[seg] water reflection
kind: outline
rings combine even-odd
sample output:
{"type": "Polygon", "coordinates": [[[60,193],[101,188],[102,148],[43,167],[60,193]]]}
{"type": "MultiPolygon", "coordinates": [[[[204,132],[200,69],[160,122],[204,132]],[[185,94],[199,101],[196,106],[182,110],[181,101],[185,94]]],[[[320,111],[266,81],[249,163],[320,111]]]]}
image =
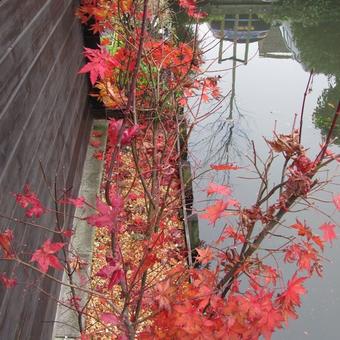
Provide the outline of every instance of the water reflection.
{"type": "MultiPolygon", "coordinates": [[[[217,46],[209,50],[206,56],[209,69],[206,75],[221,76],[221,87],[227,99],[214,115],[199,123],[193,132],[190,141],[190,159],[192,163],[194,175],[205,174],[194,181],[194,211],[201,212],[209,203],[202,189],[206,187],[208,182],[229,183],[234,187],[235,197],[247,206],[255,200],[251,195],[257,191],[257,182],[249,180],[241,182],[238,176],[246,175],[248,171],[235,173],[206,173],[210,164],[236,162],[243,167],[249,163],[246,157],[251,154],[251,140],[254,140],[260,155],[264,157],[267,149],[263,137],[270,138],[276,122],[279,130],[284,132],[290,130],[294,115],[300,112],[302,97],[311,69],[316,73],[306,102],[303,143],[309,147],[311,153],[316,152],[326,133],[340,95],[340,42],[340,1],[330,1],[288,0],[267,4],[257,1],[252,5],[236,4],[229,1],[220,1],[214,6],[211,2],[204,8],[210,15],[209,21],[199,26],[200,37],[207,37],[206,46],[217,46]]],[[[275,334],[274,339],[301,339],[305,337],[315,340],[322,338],[327,329],[327,339],[339,339],[340,327],[336,317],[340,314],[340,274],[334,267],[339,264],[340,251],[334,247],[325,255],[335,260],[331,266],[326,266],[325,278],[321,280],[313,280],[308,288],[310,293],[305,300],[300,315],[300,320],[291,323],[286,331],[275,334]]],[[[215,239],[224,225],[218,225],[213,228],[204,220],[200,220],[200,235],[208,243],[215,239]]],[[[298,218],[313,221],[317,229],[325,217],[315,212],[307,213],[303,212],[298,214],[298,218]]],[[[338,123],[334,136],[340,137],[340,127],[338,123]]],[[[211,106],[207,105],[202,108],[208,113],[211,106]]],[[[273,179],[279,175],[274,168],[273,179]]],[[[329,199],[329,193],[324,193],[323,198],[329,199]]],[[[339,154],[340,148],[335,146],[334,150],[339,154]]],[[[339,139],[335,143],[340,144],[339,139]]]]}
{"type": "MultiPolygon", "coordinates": [[[[327,133],[334,112],[334,108],[340,96],[340,46],[338,42],[340,38],[340,2],[335,0],[333,1],[311,1],[302,0],[300,1],[280,1],[272,7],[271,14],[266,17],[272,22],[283,22],[283,25],[288,25],[298,56],[298,60],[309,70],[313,69],[317,73],[321,73],[329,76],[329,88],[324,90],[318,101],[318,104],[314,111],[314,122],[316,127],[320,129],[323,136],[327,133]]],[[[337,137],[336,144],[340,144],[340,126],[338,125],[333,136],[337,137]]]]}

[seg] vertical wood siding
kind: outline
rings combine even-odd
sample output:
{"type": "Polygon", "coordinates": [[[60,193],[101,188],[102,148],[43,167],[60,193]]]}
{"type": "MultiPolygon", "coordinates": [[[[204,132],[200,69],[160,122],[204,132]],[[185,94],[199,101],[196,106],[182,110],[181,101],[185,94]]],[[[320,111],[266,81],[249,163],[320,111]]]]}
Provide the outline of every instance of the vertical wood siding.
{"type": "MultiPolygon", "coordinates": [[[[0,0],[0,213],[10,216],[23,216],[22,209],[15,206],[15,201],[11,193],[21,191],[27,182],[47,206],[52,206],[48,186],[53,187],[55,180],[60,190],[64,188],[77,195],[91,120],[88,105],[88,80],[77,73],[83,62],[82,50],[83,42],[83,31],[74,13],[79,1],[73,0],[0,0]]],[[[50,339],[56,306],[53,299],[46,297],[46,293],[58,297],[58,285],[28,270],[0,260],[0,273],[14,274],[18,281],[17,287],[10,289],[0,288],[0,339],[35,339],[50,339]]],[[[53,234],[19,224],[15,224],[5,219],[0,219],[0,232],[9,227],[14,229],[16,245],[26,253],[30,253],[53,234]]],[[[55,225],[55,217],[48,216],[40,218],[38,222],[52,229],[55,225]]],[[[64,223],[71,223],[67,218],[64,223]]]]}

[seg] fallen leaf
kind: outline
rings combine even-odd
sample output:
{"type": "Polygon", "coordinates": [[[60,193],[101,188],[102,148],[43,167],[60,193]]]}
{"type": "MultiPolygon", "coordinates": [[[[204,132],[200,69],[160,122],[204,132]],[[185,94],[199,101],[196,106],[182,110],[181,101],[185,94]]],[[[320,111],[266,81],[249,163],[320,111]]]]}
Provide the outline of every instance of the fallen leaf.
{"type": "Polygon", "coordinates": [[[99,130],[96,130],[92,132],[92,137],[101,137],[103,135],[103,131],[99,130]]]}
{"type": "Polygon", "coordinates": [[[97,147],[101,146],[101,142],[100,140],[96,140],[92,139],[91,141],[90,139],[90,145],[95,148],[99,148],[97,147]]]}

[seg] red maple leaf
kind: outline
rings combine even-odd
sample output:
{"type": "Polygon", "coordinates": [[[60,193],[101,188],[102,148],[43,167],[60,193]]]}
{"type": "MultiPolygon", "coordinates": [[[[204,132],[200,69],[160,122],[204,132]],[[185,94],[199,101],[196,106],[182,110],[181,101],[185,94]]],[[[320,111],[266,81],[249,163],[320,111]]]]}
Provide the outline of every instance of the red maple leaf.
{"type": "Polygon", "coordinates": [[[201,217],[202,218],[210,220],[211,223],[215,223],[217,219],[219,219],[223,214],[223,216],[226,215],[225,210],[228,206],[228,202],[222,200],[218,200],[215,204],[206,208],[206,213],[200,215],[201,217]]]}
{"type": "Polygon", "coordinates": [[[297,316],[295,312],[295,307],[299,307],[301,304],[301,295],[306,294],[307,290],[302,286],[307,277],[302,277],[298,278],[296,272],[292,278],[288,281],[286,290],[278,297],[278,301],[282,304],[284,312],[290,316],[296,318],[297,316]]]}
{"type": "Polygon", "coordinates": [[[169,300],[170,284],[170,280],[168,279],[157,284],[155,288],[156,288],[155,295],[155,300],[158,304],[158,305],[161,310],[163,309],[169,311],[171,310],[170,299],[169,300]]]}
{"type": "Polygon", "coordinates": [[[314,235],[313,237],[312,235],[312,239],[315,244],[319,246],[319,247],[323,252],[324,246],[324,241],[318,236],[314,235]]]}
{"type": "Polygon", "coordinates": [[[240,169],[240,167],[235,165],[231,163],[225,163],[227,164],[215,165],[210,165],[210,166],[212,169],[220,171],[221,170],[236,170],[240,169]]]}
{"type": "MultiPolygon", "coordinates": [[[[116,120],[112,119],[111,121],[110,119],[108,131],[110,143],[112,145],[116,145],[118,142],[119,133],[122,126],[122,124],[123,120],[116,120]]],[[[140,125],[133,125],[132,127],[128,128],[123,131],[121,139],[121,143],[122,145],[126,145],[130,143],[133,138],[137,135],[140,129],[140,125]]]]}
{"type": "Polygon", "coordinates": [[[293,263],[293,262],[298,260],[300,256],[302,249],[300,245],[298,244],[293,244],[290,246],[286,248],[285,251],[284,261],[289,263],[293,263]]]}
{"type": "Polygon", "coordinates": [[[299,269],[304,269],[307,271],[312,273],[313,269],[312,270],[312,265],[317,263],[318,259],[318,253],[315,248],[311,246],[312,245],[308,243],[304,243],[304,246],[301,251],[299,255],[298,263],[299,269]]]}
{"type": "Polygon", "coordinates": [[[136,53],[134,53],[130,50],[128,48],[122,47],[118,49],[114,55],[115,59],[117,60],[119,69],[123,71],[130,71],[130,72],[134,70],[136,63],[136,53]]]}
{"type": "Polygon", "coordinates": [[[118,284],[123,279],[124,275],[124,274],[118,263],[112,258],[107,258],[107,265],[106,265],[99,270],[96,275],[100,277],[104,278],[108,280],[108,289],[112,289],[114,285],[118,284]]]}
{"type": "Polygon", "coordinates": [[[6,288],[10,288],[14,287],[17,283],[16,279],[12,279],[7,277],[6,275],[2,274],[0,274],[0,281],[6,288]]]}
{"type": "Polygon", "coordinates": [[[38,249],[34,252],[30,261],[33,262],[37,262],[40,270],[45,273],[47,272],[49,266],[50,266],[58,270],[64,269],[63,268],[63,267],[56,256],[52,254],[58,253],[57,252],[64,247],[64,243],[57,242],[59,243],[52,243],[50,239],[49,239],[45,241],[45,242],[42,246],[42,247],[38,249]]]}
{"type": "Polygon", "coordinates": [[[119,62],[109,53],[105,47],[101,47],[98,49],[85,48],[84,54],[87,58],[90,61],[80,69],[79,73],[90,73],[90,80],[93,86],[95,84],[98,78],[102,79],[111,72],[113,68],[118,66],[119,62]]]}
{"type": "Polygon", "coordinates": [[[237,242],[245,243],[245,236],[241,234],[243,233],[238,232],[231,226],[227,226],[224,230],[222,234],[218,240],[220,242],[224,241],[227,238],[232,238],[237,242]]]}
{"type": "Polygon", "coordinates": [[[282,294],[281,293],[281,297],[284,297],[286,302],[293,305],[300,306],[301,302],[301,295],[306,294],[307,291],[305,287],[303,287],[303,284],[307,277],[302,277],[298,278],[296,272],[288,282],[286,291],[282,294]]]}
{"type": "Polygon", "coordinates": [[[279,277],[280,277],[277,270],[274,268],[270,266],[263,264],[261,267],[261,271],[263,272],[263,276],[265,279],[265,283],[268,284],[273,283],[273,285],[276,285],[276,282],[279,277]]]}
{"type": "Polygon", "coordinates": [[[208,264],[213,258],[213,254],[211,248],[207,247],[205,248],[196,248],[197,254],[198,252],[198,257],[195,259],[199,262],[204,265],[204,264],[208,264]]]}
{"type": "Polygon", "coordinates": [[[293,228],[297,230],[298,230],[298,235],[302,236],[306,236],[307,240],[309,240],[311,239],[313,235],[311,229],[304,224],[303,224],[297,219],[295,224],[292,225],[293,228]]]}
{"type": "Polygon", "coordinates": [[[138,133],[140,129],[140,127],[139,125],[135,125],[127,129],[123,132],[122,139],[122,145],[126,145],[130,143],[132,140],[138,133]]]}
{"type": "Polygon", "coordinates": [[[98,198],[96,202],[97,214],[91,215],[86,218],[89,224],[98,227],[107,227],[111,231],[117,228],[118,218],[123,206],[123,200],[117,195],[112,201],[113,206],[108,205],[103,202],[98,198]]]}
{"type": "Polygon", "coordinates": [[[228,187],[223,185],[219,185],[215,183],[209,183],[207,191],[207,195],[216,194],[214,193],[221,194],[227,196],[229,196],[231,193],[231,189],[228,187]]]}
{"type": "Polygon", "coordinates": [[[31,192],[28,185],[25,185],[23,193],[18,193],[15,195],[17,203],[26,210],[25,215],[28,217],[34,217],[39,218],[45,211],[45,209],[38,198],[35,193],[31,192]]]}
{"type": "Polygon", "coordinates": [[[333,202],[335,205],[336,209],[340,211],[340,194],[338,195],[333,197],[333,202]]]}
{"type": "Polygon", "coordinates": [[[329,223],[325,223],[319,227],[320,231],[321,229],[323,233],[323,237],[322,237],[324,241],[329,241],[331,244],[332,242],[332,240],[336,238],[336,235],[335,230],[334,230],[336,226],[333,224],[329,223]]]}

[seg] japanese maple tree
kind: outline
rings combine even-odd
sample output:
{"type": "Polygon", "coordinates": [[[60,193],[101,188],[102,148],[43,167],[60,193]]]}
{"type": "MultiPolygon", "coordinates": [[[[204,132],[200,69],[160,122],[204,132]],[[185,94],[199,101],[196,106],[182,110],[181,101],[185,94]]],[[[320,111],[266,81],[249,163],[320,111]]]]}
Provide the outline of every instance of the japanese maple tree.
{"type": "MultiPolygon", "coordinates": [[[[46,238],[28,259],[16,250],[13,233],[9,228],[0,234],[1,260],[15,262],[69,287],[71,294],[69,300],[59,302],[78,313],[79,336],[84,340],[98,336],[123,339],[256,339],[262,336],[267,339],[292,318],[297,318],[302,296],[306,294],[305,282],[313,275],[322,275],[322,253],[326,244],[334,242],[336,235],[336,225],[330,220],[319,226],[322,236],[315,233],[316,227],[298,219],[293,224],[285,226],[287,234],[279,234],[282,220],[299,200],[309,201],[311,192],[320,187],[319,170],[340,159],[329,150],[330,138],[340,112],[339,104],[328,136],[318,155],[310,155],[301,142],[302,129],[293,128],[291,134],[279,134],[275,132],[272,140],[268,140],[268,161],[264,161],[262,170],[258,167],[255,146],[252,162],[260,182],[256,200],[251,206],[246,207],[232,197],[232,187],[211,182],[206,189],[208,197],[218,197],[200,216],[212,225],[224,220],[224,229],[214,244],[202,246],[192,249],[186,244],[179,211],[183,208],[180,166],[182,157],[187,151],[187,141],[196,119],[203,119],[199,113],[195,114],[189,103],[192,98],[198,98],[199,103],[221,99],[217,78],[202,76],[202,55],[196,35],[188,43],[178,42],[174,35],[169,37],[161,34],[162,18],[168,14],[168,5],[159,3],[156,8],[147,0],[83,0],[77,14],[83,23],[87,23],[93,31],[102,33],[103,38],[97,49],[86,48],[84,52],[87,62],[78,72],[88,73],[95,90],[93,94],[108,108],[119,110],[123,119],[110,119],[108,123],[108,140],[105,152],[101,151],[100,134],[94,132],[89,143],[98,150],[92,156],[106,163],[101,195],[92,206],[82,197],[67,197],[66,191],[55,194],[55,208],[45,207],[34,192],[27,186],[14,197],[30,220],[20,221],[30,227],[47,229],[53,236],[46,238]],[[92,267],[91,277],[84,277],[82,270],[88,263],[72,247],[72,232],[60,223],[58,216],[65,205],[93,209],[83,219],[97,231],[100,254],[92,267]],[[273,160],[279,157],[283,159],[282,178],[279,184],[271,185],[268,176],[273,160]],[[281,265],[291,265],[294,269],[290,278],[283,277],[280,268],[269,261],[276,254],[281,254],[281,265]],[[266,248],[263,244],[275,231],[286,240],[280,247],[266,248]],[[45,214],[57,214],[55,229],[44,226],[35,221],[45,214]],[[64,270],[70,282],[60,282],[53,274],[55,270],[64,270]],[[104,332],[100,334],[88,325],[94,323],[104,332]],[[184,123],[187,135],[180,134],[180,128],[184,123]],[[185,112],[191,117],[191,123],[186,119],[185,112]],[[105,37],[109,31],[114,38],[105,37]]],[[[198,9],[196,0],[182,0],[178,3],[196,25],[205,14],[198,9]]],[[[211,164],[211,171],[237,171],[241,169],[236,163],[211,164]]],[[[0,282],[9,289],[17,284],[15,279],[2,272],[0,282]]],[[[331,197],[335,207],[339,211],[339,193],[331,197]]]]}

